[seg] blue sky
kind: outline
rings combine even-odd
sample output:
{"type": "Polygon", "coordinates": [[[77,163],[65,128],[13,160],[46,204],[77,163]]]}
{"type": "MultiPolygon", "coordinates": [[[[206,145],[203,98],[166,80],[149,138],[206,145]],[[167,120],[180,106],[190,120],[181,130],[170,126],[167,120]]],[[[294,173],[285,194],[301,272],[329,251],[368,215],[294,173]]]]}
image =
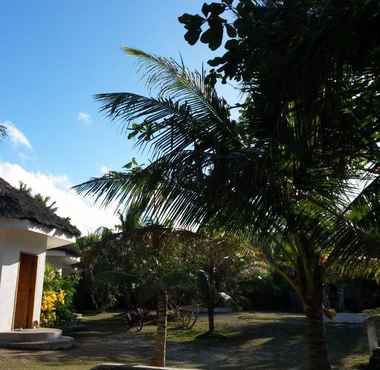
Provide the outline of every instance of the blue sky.
{"type": "MultiPolygon", "coordinates": [[[[0,159],[0,175],[13,183],[24,178],[30,182],[34,192],[47,192],[52,196],[59,196],[28,176],[43,176],[53,179],[57,186],[65,190],[71,185],[99,175],[106,169],[118,169],[133,157],[145,161],[144,156],[124,137],[120,135],[120,129],[98,112],[99,105],[92,99],[95,92],[130,91],[146,94],[143,83],[136,72],[136,62],[121,51],[121,47],[126,45],[164,56],[177,57],[181,54],[189,67],[198,68],[212,55],[205,45],[189,46],[183,38],[184,30],[176,18],[184,12],[195,13],[200,11],[203,0],[105,0],[23,1],[3,2],[0,16],[0,44],[2,49],[0,61],[0,122],[6,122],[12,135],[1,144],[0,159]]],[[[227,98],[233,96],[233,92],[226,90],[227,98]]],[[[64,209],[65,215],[71,216],[72,211],[64,209]]]]}

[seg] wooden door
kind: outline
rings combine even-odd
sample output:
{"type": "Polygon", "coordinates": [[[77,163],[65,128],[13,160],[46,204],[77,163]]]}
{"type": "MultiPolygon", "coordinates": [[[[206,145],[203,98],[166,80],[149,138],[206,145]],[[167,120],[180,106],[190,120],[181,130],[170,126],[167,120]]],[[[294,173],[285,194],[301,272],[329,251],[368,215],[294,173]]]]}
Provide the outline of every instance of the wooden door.
{"type": "Polygon", "coordinates": [[[23,328],[33,328],[33,316],[35,292],[36,277],[38,256],[37,256],[20,253],[20,260],[17,293],[16,304],[16,308],[14,322],[14,329],[23,328]]]}

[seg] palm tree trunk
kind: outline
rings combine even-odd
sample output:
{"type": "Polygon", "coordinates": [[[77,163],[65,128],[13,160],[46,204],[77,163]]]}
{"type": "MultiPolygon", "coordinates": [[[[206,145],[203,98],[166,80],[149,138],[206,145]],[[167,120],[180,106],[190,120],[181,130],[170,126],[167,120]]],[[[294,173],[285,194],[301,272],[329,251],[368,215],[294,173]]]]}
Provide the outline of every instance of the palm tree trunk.
{"type": "Polygon", "coordinates": [[[161,292],[158,298],[157,313],[157,331],[155,340],[154,357],[153,355],[152,366],[165,367],[166,361],[166,352],[167,330],[167,314],[168,298],[168,294],[166,290],[161,292]]]}
{"type": "Polygon", "coordinates": [[[209,334],[213,334],[215,327],[214,317],[215,311],[214,312],[215,305],[215,293],[216,289],[215,284],[214,269],[214,265],[212,264],[209,268],[209,275],[208,300],[207,304],[208,312],[208,318],[209,334]]]}
{"type": "Polygon", "coordinates": [[[214,332],[215,327],[214,320],[214,305],[210,302],[209,301],[208,310],[208,320],[209,332],[210,334],[214,332]]]}
{"type": "Polygon", "coordinates": [[[305,334],[306,344],[306,358],[307,370],[331,370],[331,366],[329,361],[328,352],[323,316],[323,309],[322,305],[323,295],[322,280],[318,278],[319,279],[314,280],[313,288],[304,300],[305,304],[306,324],[306,330],[305,334]]]}
{"type": "Polygon", "coordinates": [[[306,346],[307,366],[307,370],[331,370],[331,367],[328,356],[328,352],[324,326],[323,319],[318,319],[310,317],[307,317],[306,330],[306,346]]]}

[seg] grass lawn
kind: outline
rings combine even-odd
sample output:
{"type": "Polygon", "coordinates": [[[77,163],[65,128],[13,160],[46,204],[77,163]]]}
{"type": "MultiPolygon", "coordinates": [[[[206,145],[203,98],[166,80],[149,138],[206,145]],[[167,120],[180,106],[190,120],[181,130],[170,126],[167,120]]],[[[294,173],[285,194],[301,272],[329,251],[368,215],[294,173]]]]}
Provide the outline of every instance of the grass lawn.
{"type": "MultiPolygon", "coordinates": [[[[302,316],[267,313],[239,313],[217,316],[216,325],[221,336],[214,338],[197,338],[207,330],[207,320],[203,316],[191,331],[180,331],[170,327],[169,332],[167,357],[169,366],[190,367],[205,369],[252,369],[291,370],[302,369],[304,348],[303,341],[304,320],[302,316]]],[[[82,331],[75,333],[77,344],[74,349],[63,351],[39,351],[35,352],[8,350],[0,350],[0,370],[48,369],[69,370],[90,370],[94,365],[104,362],[148,363],[151,355],[155,328],[147,325],[142,333],[126,332],[124,324],[119,320],[116,314],[105,313],[85,316],[83,320],[85,327],[82,331]]],[[[368,349],[366,335],[362,325],[349,325],[327,324],[327,333],[329,340],[331,359],[337,369],[351,369],[363,370],[368,360],[368,349]]]]}

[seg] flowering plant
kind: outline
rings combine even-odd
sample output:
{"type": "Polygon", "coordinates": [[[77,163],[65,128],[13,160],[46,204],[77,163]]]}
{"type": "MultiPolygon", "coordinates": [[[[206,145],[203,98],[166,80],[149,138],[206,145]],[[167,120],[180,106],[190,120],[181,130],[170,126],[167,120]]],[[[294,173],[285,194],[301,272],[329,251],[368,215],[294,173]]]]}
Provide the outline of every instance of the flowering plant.
{"type": "Polygon", "coordinates": [[[65,293],[63,289],[58,292],[53,291],[48,289],[48,291],[44,291],[42,299],[41,312],[41,317],[40,321],[42,326],[55,326],[57,319],[57,309],[61,308],[60,306],[65,306],[65,293]]]}
{"type": "Polygon", "coordinates": [[[48,327],[61,327],[69,325],[74,320],[73,307],[72,303],[76,285],[77,279],[75,276],[63,277],[51,266],[47,265],[45,270],[44,289],[42,298],[40,322],[41,326],[48,327]]]}

